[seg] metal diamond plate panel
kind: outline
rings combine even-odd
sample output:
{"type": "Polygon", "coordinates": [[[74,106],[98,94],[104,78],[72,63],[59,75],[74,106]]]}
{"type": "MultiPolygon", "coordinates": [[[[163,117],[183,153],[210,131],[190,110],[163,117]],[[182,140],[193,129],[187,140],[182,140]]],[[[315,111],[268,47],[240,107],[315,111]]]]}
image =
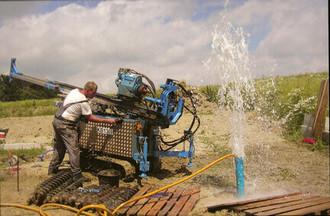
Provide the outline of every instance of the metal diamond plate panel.
{"type": "Polygon", "coordinates": [[[80,148],[85,150],[99,152],[106,155],[108,154],[131,158],[132,158],[132,145],[136,143],[136,125],[137,121],[125,121],[118,125],[106,123],[88,122],[82,132],[80,136],[80,148]]]}

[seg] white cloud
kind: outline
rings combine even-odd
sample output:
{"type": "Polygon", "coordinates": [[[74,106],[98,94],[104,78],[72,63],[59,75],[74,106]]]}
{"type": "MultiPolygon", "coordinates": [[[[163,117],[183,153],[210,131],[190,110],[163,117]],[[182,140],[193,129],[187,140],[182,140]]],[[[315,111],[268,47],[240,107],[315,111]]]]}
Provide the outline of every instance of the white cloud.
{"type": "MultiPolygon", "coordinates": [[[[172,3],[160,5],[155,3],[131,2],[102,2],[95,8],[87,8],[74,4],[67,5],[45,15],[26,16],[15,20],[0,28],[0,41],[4,42],[3,50],[8,50],[0,54],[1,60],[1,71],[5,70],[11,56],[16,56],[20,65],[24,72],[32,75],[81,84],[87,79],[94,79],[98,82],[108,79],[110,83],[100,88],[104,90],[114,89],[114,79],[119,67],[132,67],[146,73],[159,83],[165,81],[169,66],[187,63],[192,59],[189,55],[196,56],[196,52],[208,43],[206,33],[201,31],[206,28],[202,24],[197,25],[185,18],[192,12],[192,8],[185,8],[182,4],[172,3]]],[[[178,73],[175,77],[184,77],[179,67],[169,74],[178,73]]]]}
{"type": "Polygon", "coordinates": [[[328,70],[328,58],[329,54],[328,47],[328,12],[327,1],[322,0],[308,1],[302,1],[292,0],[290,1],[247,1],[245,4],[230,11],[228,16],[234,23],[245,27],[248,32],[265,27],[265,23],[268,23],[270,31],[258,45],[255,52],[252,53],[256,61],[256,65],[255,74],[266,74],[270,71],[266,69],[276,66],[275,70],[276,74],[282,74],[308,72],[323,71],[328,70]],[[266,20],[260,25],[256,25],[259,20],[266,20]]]}
{"type": "MultiPolygon", "coordinates": [[[[10,57],[17,57],[17,63],[22,72],[34,76],[67,82],[76,85],[81,85],[88,80],[94,80],[99,83],[102,91],[115,90],[114,81],[119,67],[130,67],[147,75],[158,84],[165,82],[166,78],[183,79],[193,84],[207,84],[215,81],[214,76],[207,73],[201,62],[206,59],[210,53],[211,33],[213,26],[218,20],[219,16],[215,15],[196,21],[191,19],[198,9],[198,4],[191,1],[173,1],[167,2],[139,1],[135,2],[127,1],[103,1],[93,8],[88,8],[75,4],[70,4],[59,8],[49,13],[21,16],[6,21],[0,28],[0,72],[8,71],[10,57]]],[[[269,64],[277,64],[276,71],[283,73],[315,71],[327,68],[328,48],[327,2],[320,1],[275,1],[248,1],[227,11],[227,16],[234,24],[242,26],[251,34],[250,41],[254,41],[259,34],[260,38],[252,54],[258,64],[258,73],[269,71],[269,64]]]]}
{"type": "Polygon", "coordinates": [[[9,21],[7,20],[13,19],[35,13],[39,10],[38,9],[47,4],[47,2],[26,1],[3,1],[1,2],[0,3],[0,25],[4,22],[9,21]]]}

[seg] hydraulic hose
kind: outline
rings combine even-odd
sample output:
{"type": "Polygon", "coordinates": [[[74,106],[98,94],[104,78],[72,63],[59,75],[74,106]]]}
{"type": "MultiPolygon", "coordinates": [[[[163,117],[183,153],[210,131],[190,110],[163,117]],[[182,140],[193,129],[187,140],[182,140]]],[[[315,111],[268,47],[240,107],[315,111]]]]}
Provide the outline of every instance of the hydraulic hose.
{"type": "Polygon", "coordinates": [[[76,212],[74,213],[80,212],[80,214],[83,214],[87,216],[94,216],[94,214],[89,213],[82,210],[81,212],[80,209],[74,208],[70,206],[66,205],[59,204],[55,203],[48,203],[41,205],[39,209],[38,208],[40,215],[44,215],[48,216],[47,215],[44,211],[45,211],[44,209],[51,207],[52,207],[68,210],[72,212],[76,212]]]}
{"type": "Polygon", "coordinates": [[[190,99],[190,102],[192,106],[193,110],[189,109],[185,104],[184,107],[188,112],[192,114],[193,118],[193,119],[188,130],[190,133],[185,134],[182,136],[176,139],[168,141],[164,140],[162,136],[160,136],[160,139],[163,144],[169,147],[165,149],[163,149],[160,145],[159,147],[161,151],[167,151],[178,145],[178,144],[183,142],[189,139],[189,137],[194,135],[199,128],[200,126],[200,120],[197,114],[197,110],[194,102],[192,96],[192,94],[185,89],[184,86],[179,83],[176,83],[181,89],[184,94],[190,99]],[[192,129],[194,126],[196,121],[197,119],[197,125],[193,131],[192,129]]]}
{"type": "Polygon", "coordinates": [[[25,210],[32,211],[39,214],[39,215],[44,216],[49,216],[49,215],[43,212],[38,211],[41,209],[32,207],[25,205],[18,204],[8,203],[2,203],[1,202],[0,207],[9,207],[20,208],[25,210]]]}
{"type": "Polygon", "coordinates": [[[82,212],[87,210],[90,209],[96,209],[103,210],[104,212],[103,216],[104,214],[104,216],[108,214],[108,213],[111,214],[112,214],[110,210],[103,205],[99,204],[98,205],[92,204],[93,205],[88,205],[83,207],[78,211],[76,215],[78,216],[81,215],[82,212]]]}

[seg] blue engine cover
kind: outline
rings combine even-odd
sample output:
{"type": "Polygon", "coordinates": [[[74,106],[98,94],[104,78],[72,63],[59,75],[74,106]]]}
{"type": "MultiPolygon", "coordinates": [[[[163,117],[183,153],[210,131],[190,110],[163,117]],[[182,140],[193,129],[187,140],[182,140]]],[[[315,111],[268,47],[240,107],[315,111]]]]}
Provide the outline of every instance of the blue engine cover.
{"type": "Polygon", "coordinates": [[[138,92],[139,88],[143,85],[142,78],[142,76],[137,74],[131,73],[130,74],[130,69],[123,69],[121,68],[118,73],[118,77],[116,81],[116,84],[118,88],[117,96],[123,96],[131,98],[134,98],[138,96],[138,92]]]}

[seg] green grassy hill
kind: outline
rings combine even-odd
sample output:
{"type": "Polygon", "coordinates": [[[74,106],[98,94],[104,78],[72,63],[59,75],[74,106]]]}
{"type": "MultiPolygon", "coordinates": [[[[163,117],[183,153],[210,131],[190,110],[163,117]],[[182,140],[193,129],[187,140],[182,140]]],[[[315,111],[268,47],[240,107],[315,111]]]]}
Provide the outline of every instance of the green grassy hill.
{"type": "Polygon", "coordinates": [[[57,109],[54,104],[59,99],[41,99],[39,100],[26,100],[10,102],[0,102],[0,118],[9,117],[16,117],[31,116],[54,115],[57,109]]]}
{"type": "MultiPolygon", "coordinates": [[[[256,111],[262,115],[270,117],[272,119],[279,120],[281,119],[284,123],[285,130],[289,135],[294,134],[299,134],[299,130],[304,118],[304,114],[314,113],[317,104],[317,99],[320,89],[321,81],[329,78],[328,72],[323,72],[319,73],[310,73],[287,76],[280,76],[272,78],[264,78],[255,80],[255,100],[251,103],[249,94],[242,89],[241,92],[243,96],[243,100],[248,104],[253,104],[249,110],[256,111]],[[245,99],[244,96],[248,96],[245,99]]],[[[218,94],[219,86],[214,85],[200,87],[200,92],[206,96],[207,100],[214,102],[219,102],[218,94]]],[[[224,100],[226,100],[226,104],[232,100],[230,96],[224,100]]],[[[328,108],[327,115],[329,115],[329,106],[328,108]]]]}
{"type": "MultiPolygon", "coordinates": [[[[279,76],[274,78],[276,88],[279,92],[280,101],[283,103],[288,101],[288,97],[290,92],[291,92],[295,89],[301,89],[301,96],[304,98],[315,96],[317,97],[319,92],[321,81],[326,79],[330,77],[329,76],[327,72],[324,72],[320,73],[309,73],[297,75],[287,76],[279,76]]],[[[268,78],[264,79],[261,79],[256,81],[256,86],[264,84],[265,80],[266,81],[270,79],[268,78]]]]}

